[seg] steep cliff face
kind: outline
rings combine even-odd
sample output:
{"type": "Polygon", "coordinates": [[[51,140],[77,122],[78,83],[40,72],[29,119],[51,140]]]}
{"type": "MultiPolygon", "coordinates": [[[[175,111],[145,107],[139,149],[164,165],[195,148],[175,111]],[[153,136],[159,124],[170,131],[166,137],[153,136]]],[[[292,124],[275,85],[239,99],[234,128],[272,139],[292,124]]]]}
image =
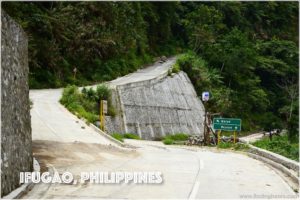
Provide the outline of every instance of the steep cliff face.
{"type": "Polygon", "coordinates": [[[175,62],[173,61],[166,66],[166,70],[149,79],[117,85],[113,94],[114,103],[118,109],[118,114],[113,120],[108,119],[109,123],[108,132],[121,132],[134,133],[145,139],[149,139],[149,140],[162,137],[166,135],[178,133],[182,132],[192,134],[203,135],[204,123],[204,106],[197,96],[192,84],[187,76],[184,72],[180,72],[172,76],[167,76],[167,69],[175,62]]]}
{"type": "Polygon", "coordinates": [[[32,171],[31,128],[29,98],[28,75],[29,70],[28,66],[27,49],[27,37],[23,30],[6,14],[2,10],[1,17],[2,28],[1,31],[1,109],[1,196],[5,195],[14,189],[19,186],[19,176],[20,172],[32,171]]]}

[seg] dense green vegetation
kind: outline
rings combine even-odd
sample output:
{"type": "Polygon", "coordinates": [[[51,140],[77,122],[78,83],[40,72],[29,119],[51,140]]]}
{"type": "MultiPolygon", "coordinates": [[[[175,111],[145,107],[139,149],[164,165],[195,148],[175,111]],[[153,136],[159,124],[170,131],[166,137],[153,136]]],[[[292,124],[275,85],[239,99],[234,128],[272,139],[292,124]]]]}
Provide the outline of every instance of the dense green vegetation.
{"type": "Polygon", "coordinates": [[[273,139],[271,140],[267,137],[257,141],[253,143],[253,145],[273,152],[289,158],[294,160],[299,161],[299,143],[297,142],[290,142],[287,135],[283,135],[285,136],[273,136],[273,139]]]}
{"type": "Polygon", "coordinates": [[[89,89],[83,88],[81,92],[80,91],[77,86],[68,86],[64,89],[63,94],[60,100],[61,104],[62,104],[70,111],[78,117],[81,118],[85,118],[89,123],[93,123],[98,120],[99,120],[99,104],[100,100],[108,100],[108,115],[113,115],[115,114],[114,109],[111,105],[110,100],[110,90],[106,85],[102,84],[97,86],[96,91],[92,88],[89,89]]]}
{"type": "Polygon", "coordinates": [[[289,132],[289,140],[293,141],[298,139],[299,132],[298,127],[299,116],[298,69],[298,20],[298,2],[2,2],[3,9],[19,22],[29,36],[29,46],[30,88],[60,87],[69,84],[83,85],[90,83],[110,80],[133,71],[145,64],[153,61],[154,56],[183,54],[172,72],[177,72],[180,68],[188,74],[199,95],[204,91],[211,91],[212,97],[207,106],[209,112],[221,112],[224,117],[238,117],[243,119],[242,125],[243,131],[268,130],[275,128],[287,128],[289,132]],[[75,77],[74,68],[78,71],[75,77]]]}
{"type": "Polygon", "coordinates": [[[299,117],[298,78],[299,69],[298,64],[298,5],[293,3],[263,2],[224,2],[218,3],[200,4],[188,14],[185,20],[185,26],[190,33],[188,37],[191,51],[180,56],[176,67],[179,67],[188,74],[199,96],[204,91],[210,91],[212,98],[207,104],[208,111],[214,113],[221,112],[223,117],[237,117],[242,118],[242,128],[244,132],[251,132],[262,129],[268,131],[277,128],[289,128],[289,140],[297,140],[299,135],[298,124],[299,117]]]}
{"type": "Polygon", "coordinates": [[[134,71],[146,63],[152,63],[154,56],[176,54],[180,49],[181,39],[175,40],[176,36],[173,32],[173,28],[176,24],[175,20],[178,19],[176,12],[178,3],[121,2],[2,2],[3,9],[19,23],[28,34],[29,44],[30,88],[62,87],[68,84],[84,85],[96,82],[107,81],[134,71]],[[76,77],[73,71],[76,67],[77,70],[76,77]]]}

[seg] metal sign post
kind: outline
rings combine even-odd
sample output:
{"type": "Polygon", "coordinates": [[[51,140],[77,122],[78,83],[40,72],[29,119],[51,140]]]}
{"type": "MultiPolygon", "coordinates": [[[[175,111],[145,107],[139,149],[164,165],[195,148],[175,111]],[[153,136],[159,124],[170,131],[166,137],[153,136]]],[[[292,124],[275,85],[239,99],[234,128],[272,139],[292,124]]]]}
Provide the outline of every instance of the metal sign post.
{"type": "Polygon", "coordinates": [[[103,116],[102,107],[102,100],[100,100],[99,104],[100,104],[99,108],[100,108],[99,118],[100,124],[100,129],[103,130],[103,123],[102,114],[103,116]]]}
{"type": "Polygon", "coordinates": [[[217,138],[218,136],[217,141],[218,146],[220,144],[221,130],[219,130],[218,133],[217,138]]]}
{"type": "Polygon", "coordinates": [[[234,145],[236,142],[236,131],[234,131],[234,145]]]}
{"type": "MultiPolygon", "coordinates": [[[[210,140],[207,127],[207,111],[205,107],[205,112],[204,127],[204,142],[208,144],[210,143],[209,138],[210,140]]],[[[202,93],[202,100],[204,104],[204,108],[207,101],[208,101],[210,96],[209,92],[206,91],[202,93]]]]}
{"type": "Polygon", "coordinates": [[[214,118],[213,121],[213,129],[218,131],[218,144],[220,144],[220,135],[221,131],[233,131],[234,133],[233,137],[233,142],[236,143],[236,133],[237,131],[241,131],[241,119],[233,118],[214,118]]]}

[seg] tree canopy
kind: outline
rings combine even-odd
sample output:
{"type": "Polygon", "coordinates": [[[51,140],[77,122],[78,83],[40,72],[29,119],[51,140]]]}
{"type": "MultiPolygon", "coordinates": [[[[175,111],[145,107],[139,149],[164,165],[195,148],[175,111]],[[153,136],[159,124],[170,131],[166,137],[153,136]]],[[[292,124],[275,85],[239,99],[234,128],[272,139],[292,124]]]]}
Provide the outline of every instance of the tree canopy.
{"type": "Polygon", "coordinates": [[[133,71],[145,64],[152,62],[154,57],[164,55],[168,56],[184,53],[179,61],[179,65],[190,77],[199,95],[206,90],[211,91],[213,97],[208,105],[211,111],[222,112],[226,116],[239,116],[244,119],[243,124],[244,130],[266,129],[273,127],[288,127],[295,137],[298,133],[298,75],[299,71],[298,62],[298,27],[298,2],[2,2],[2,8],[19,23],[28,34],[29,44],[30,87],[35,88],[60,87],[70,84],[81,85],[110,80],[133,71]],[[79,69],[75,77],[73,72],[74,68],[79,69]]]}

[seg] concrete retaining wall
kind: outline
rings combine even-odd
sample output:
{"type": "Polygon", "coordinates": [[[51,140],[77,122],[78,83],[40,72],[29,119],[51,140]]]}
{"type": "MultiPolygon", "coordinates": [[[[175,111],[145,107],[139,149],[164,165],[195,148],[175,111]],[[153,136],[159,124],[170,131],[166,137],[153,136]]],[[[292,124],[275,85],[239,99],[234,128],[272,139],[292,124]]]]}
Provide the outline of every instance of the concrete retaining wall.
{"type": "Polygon", "coordinates": [[[119,85],[116,87],[113,93],[114,104],[117,109],[117,116],[113,119],[117,122],[115,124],[111,119],[107,118],[108,132],[134,133],[140,136],[141,138],[150,140],[162,137],[166,135],[182,132],[192,134],[203,135],[204,113],[204,107],[197,95],[187,75],[183,72],[180,72],[172,76],[167,76],[167,74],[159,75],[161,76],[149,80],[119,85]]]}
{"type": "Polygon", "coordinates": [[[298,177],[299,175],[299,162],[297,162],[295,161],[280,155],[266,150],[264,149],[259,148],[252,145],[248,145],[250,146],[249,152],[255,154],[256,154],[269,159],[284,166],[289,169],[293,170],[298,173],[298,177]]]}
{"type": "Polygon", "coordinates": [[[31,130],[30,109],[29,98],[28,75],[29,70],[28,66],[27,45],[27,37],[23,30],[2,10],[1,19],[2,26],[1,33],[1,117],[1,196],[4,196],[19,186],[19,172],[32,171],[33,167],[31,144],[31,130]]]}

